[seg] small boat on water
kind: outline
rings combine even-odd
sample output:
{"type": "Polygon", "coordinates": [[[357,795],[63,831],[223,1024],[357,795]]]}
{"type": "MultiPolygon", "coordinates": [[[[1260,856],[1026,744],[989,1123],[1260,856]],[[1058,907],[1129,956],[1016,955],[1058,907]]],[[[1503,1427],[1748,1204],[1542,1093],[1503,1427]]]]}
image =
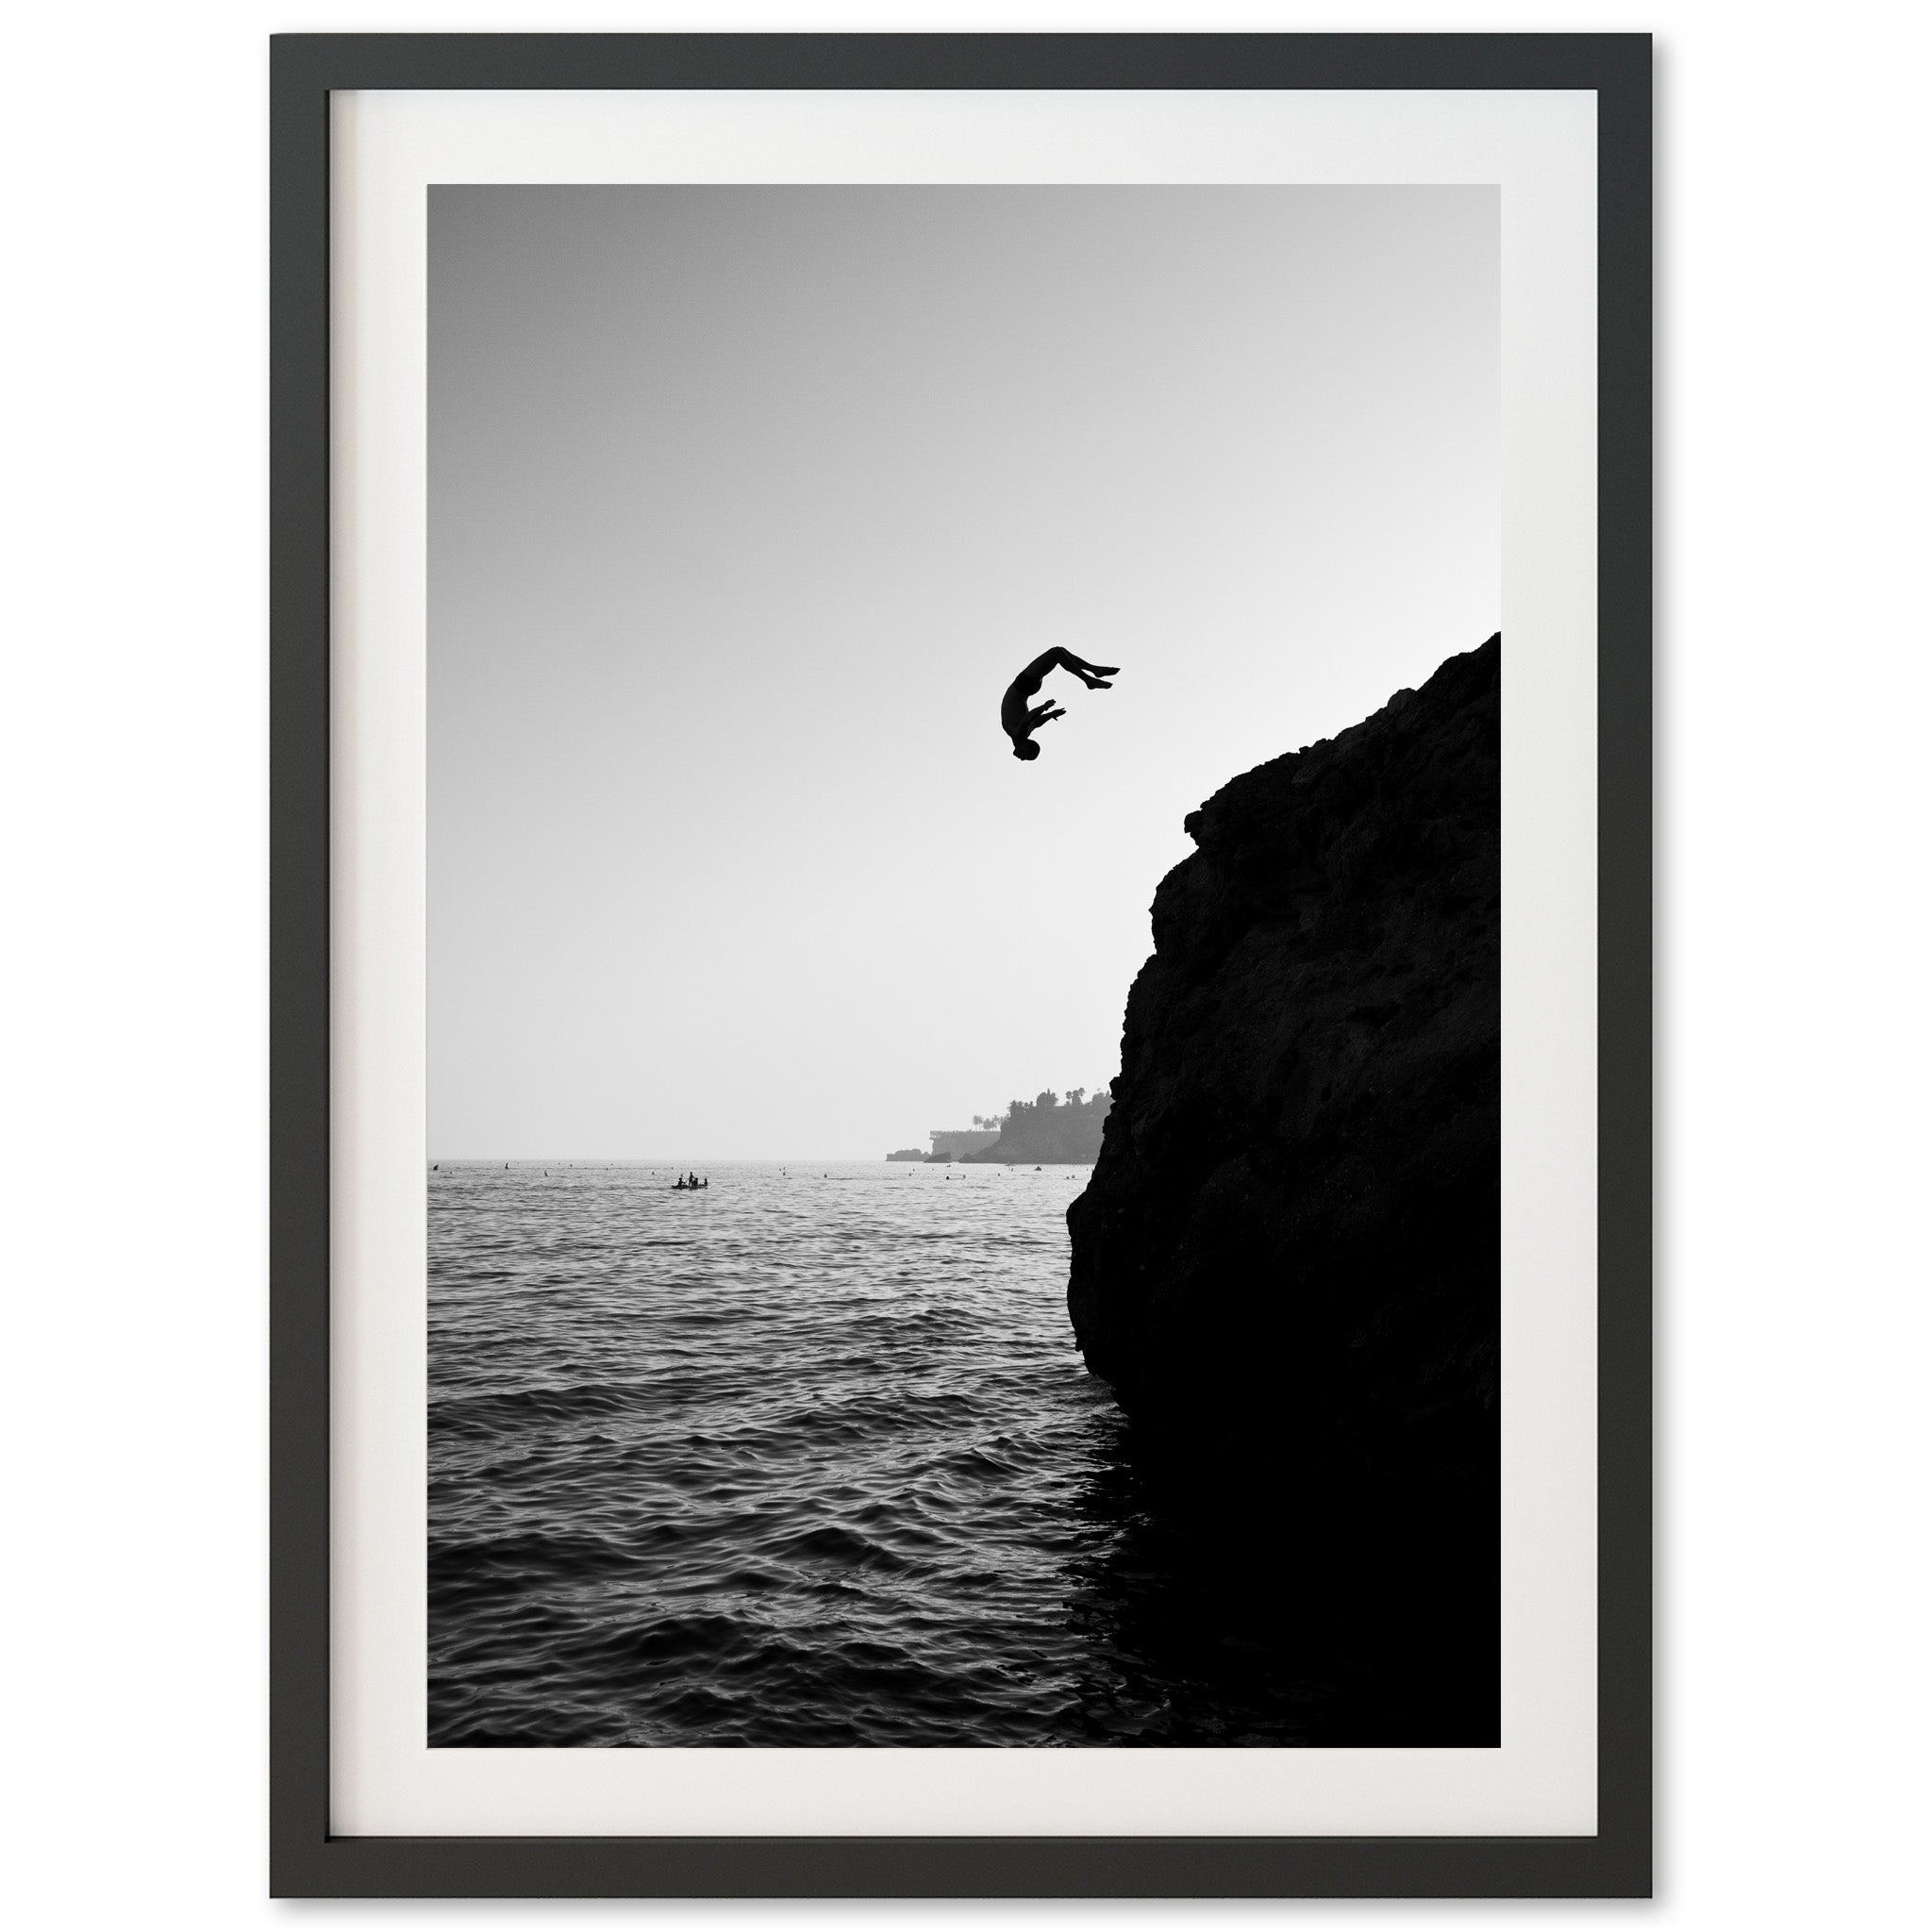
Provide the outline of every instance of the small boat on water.
{"type": "Polygon", "coordinates": [[[680,1176],[670,1191],[694,1191],[708,1189],[709,1185],[708,1177],[701,1181],[693,1176],[688,1177],[680,1176]]]}

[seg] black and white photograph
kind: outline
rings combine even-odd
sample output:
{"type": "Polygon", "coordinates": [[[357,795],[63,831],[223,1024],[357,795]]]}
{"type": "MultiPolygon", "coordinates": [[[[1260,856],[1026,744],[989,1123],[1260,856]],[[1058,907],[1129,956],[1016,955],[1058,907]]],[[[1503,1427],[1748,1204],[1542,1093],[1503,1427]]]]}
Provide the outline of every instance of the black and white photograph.
{"type": "Polygon", "coordinates": [[[427,766],[428,1738],[441,1748],[1494,1746],[1499,1740],[1498,1414],[1501,692],[1499,198],[1494,186],[461,185],[428,189],[427,766]]]}

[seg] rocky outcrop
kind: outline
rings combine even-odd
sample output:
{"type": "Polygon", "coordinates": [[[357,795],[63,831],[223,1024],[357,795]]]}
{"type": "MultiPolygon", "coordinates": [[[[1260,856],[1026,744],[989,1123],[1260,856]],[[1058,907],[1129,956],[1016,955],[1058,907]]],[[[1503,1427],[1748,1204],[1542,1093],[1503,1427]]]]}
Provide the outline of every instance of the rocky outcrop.
{"type": "Polygon", "coordinates": [[[1154,949],[1127,1000],[1121,1074],[1092,1182],[1072,1206],[1071,1315],[1089,1368],[1110,1382],[1137,1427],[1245,1473],[1292,1471],[1300,1491],[1347,1511],[1367,1499],[1394,1498],[1461,1530],[1493,1518],[1496,1478],[1499,1230],[1499,638],[1491,639],[1353,729],[1234,778],[1185,822],[1199,849],[1162,880],[1153,905],[1154,949]]]}

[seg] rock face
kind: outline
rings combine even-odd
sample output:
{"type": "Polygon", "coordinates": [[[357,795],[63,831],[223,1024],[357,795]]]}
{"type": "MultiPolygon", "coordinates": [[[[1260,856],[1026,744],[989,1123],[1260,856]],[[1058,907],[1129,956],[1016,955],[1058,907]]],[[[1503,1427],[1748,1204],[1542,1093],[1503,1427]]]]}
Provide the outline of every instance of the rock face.
{"type": "Polygon", "coordinates": [[[1089,1369],[1111,1383],[1136,1427],[1248,1474],[1291,1472],[1298,1487],[1348,1514],[1407,1505],[1492,1565],[1496,1484],[1499,1233],[1499,636],[1345,733],[1234,778],[1185,822],[1199,849],[1161,881],[1153,905],[1155,950],[1131,989],[1111,1111],[1092,1182],[1073,1205],[1070,1312],[1089,1369]]]}

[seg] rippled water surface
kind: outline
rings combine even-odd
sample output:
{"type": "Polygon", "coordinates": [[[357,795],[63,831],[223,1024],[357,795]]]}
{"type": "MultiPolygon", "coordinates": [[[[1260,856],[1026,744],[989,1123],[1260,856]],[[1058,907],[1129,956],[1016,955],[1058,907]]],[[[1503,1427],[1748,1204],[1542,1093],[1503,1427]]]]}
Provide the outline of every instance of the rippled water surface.
{"type": "Polygon", "coordinates": [[[430,1174],[430,1743],[440,1745],[1007,1745],[1318,1741],[1337,1687],[1243,1634],[1244,1613],[1133,1470],[1110,1393],[1085,1373],[1066,1317],[1067,1206],[1091,1170],[876,1165],[712,1167],[707,1192],[672,1192],[673,1171],[639,1166],[447,1166],[430,1174]]]}

